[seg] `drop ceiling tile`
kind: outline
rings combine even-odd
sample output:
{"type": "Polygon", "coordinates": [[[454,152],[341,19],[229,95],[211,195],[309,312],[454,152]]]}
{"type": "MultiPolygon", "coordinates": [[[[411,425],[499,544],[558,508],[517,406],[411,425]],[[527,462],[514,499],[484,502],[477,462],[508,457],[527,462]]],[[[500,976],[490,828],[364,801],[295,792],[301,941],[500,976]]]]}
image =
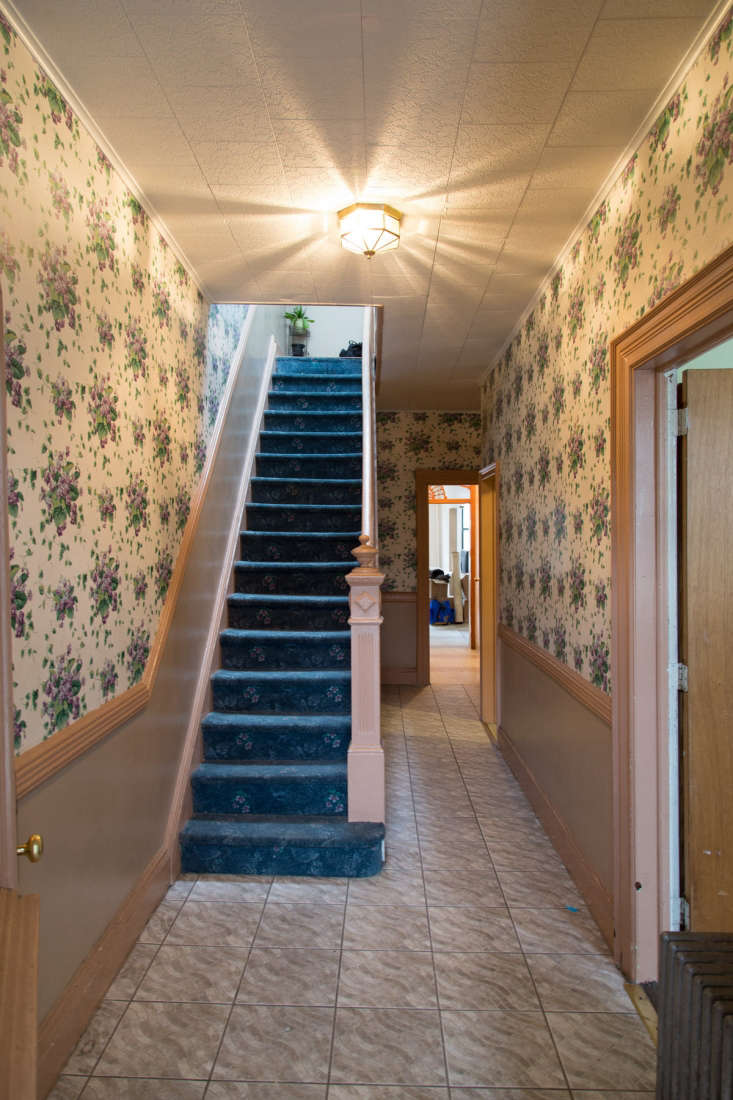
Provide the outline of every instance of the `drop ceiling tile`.
{"type": "Polygon", "coordinates": [[[94,117],[107,117],[120,116],[142,118],[168,117],[172,115],[171,108],[157,79],[146,57],[131,57],[113,62],[102,54],[85,57],[83,64],[76,66],[66,74],[75,92],[94,117]]]}
{"type": "Polygon", "coordinates": [[[278,271],[277,273],[256,275],[257,281],[261,292],[268,300],[285,302],[312,301],[315,296],[315,287],[312,277],[306,273],[296,272],[278,271]]]}
{"type": "Polygon", "coordinates": [[[611,147],[619,152],[626,146],[647,114],[650,106],[650,96],[648,91],[630,90],[624,91],[590,92],[569,92],[548,140],[549,146],[602,146],[611,147]]]}
{"type": "Polygon", "coordinates": [[[430,20],[442,20],[449,30],[453,20],[476,19],[481,8],[481,0],[453,0],[449,5],[442,0],[363,0],[363,16],[370,21],[380,20],[386,28],[393,27],[393,33],[399,33],[398,29],[411,21],[430,20]]]}
{"type": "Polygon", "coordinates": [[[102,131],[134,174],[140,164],[196,167],[196,159],[190,146],[176,119],[172,117],[147,119],[144,127],[137,118],[98,116],[96,120],[102,131]]]}
{"type": "Polygon", "coordinates": [[[309,4],[306,18],[303,18],[303,8],[299,6],[294,32],[284,34],[283,29],[287,24],[287,15],[283,19],[282,4],[261,7],[248,3],[243,4],[246,25],[254,54],[261,65],[271,60],[282,61],[297,65],[302,58],[316,58],[323,64],[328,64],[331,58],[361,60],[362,49],[359,4],[353,3],[319,8],[309,4]]]}
{"type": "Polygon", "coordinates": [[[486,246],[456,245],[439,242],[435,254],[435,265],[433,269],[433,280],[436,284],[455,285],[461,286],[468,285],[484,287],[495,265],[501,245],[496,243],[492,249],[486,246]]]}
{"type": "Polygon", "coordinates": [[[288,213],[292,212],[292,202],[283,175],[279,180],[274,177],[248,181],[246,172],[241,180],[236,179],[228,183],[218,183],[207,180],[220,208],[225,215],[253,215],[267,217],[273,214],[288,213]]]}
{"type": "Polygon", "coordinates": [[[477,313],[470,328],[467,343],[475,340],[483,342],[488,340],[502,344],[516,323],[519,315],[513,310],[505,310],[485,310],[477,313]]]}
{"type": "Polygon", "coordinates": [[[517,317],[537,289],[537,284],[533,276],[518,275],[494,274],[487,288],[481,304],[480,313],[489,310],[506,309],[514,312],[517,317]]]}
{"type": "Polygon", "coordinates": [[[283,180],[283,171],[278,149],[273,142],[262,142],[205,141],[192,143],[192,148],[203,171],[210,183],[215,184],[231,183],[246,186],[251,183],[266,187],[271,181],[275,186],[283,180]]]}
{"type": "Polygon", "coordinates": [[[241,142],[267,142],[273,140],[273,133],[259,84],[253,80],[241,85],[187,85],[168,90],[169,101],[187,137],[194,142],[228,141],[241,142]]]}
{"type": "Polygon", "coordinates": [[[361,119],[363,115],[363,93],[361,67],[356,68],[352,60],[334,59],[326,65],[320,60],[305,58],[296,66],[273,64],[261,71],[262,86],[271,118],[300,119],[361,119]]]}
{"type": "Polygon", "coordinates": [[[429,278],[429,272],[420,275],[416,274],[401,276],[389,276],[376,273],[371,275],[372,294],[378,298],[404,295],[409,297],[426,292],[429,278]]]}
{"type": "Polygon", "coordinates": [[[310,240],[321,233],[320,218],[295,211],[290,213],[262,214],[228,214],[227,219],[233,238],[246,251],[256,253],[273,246],[273,243],[281,242],[310,240]]]}
{"type": "Polygon", "coordinates": [[[504,63],[481,64],[477,63],[471,65],[464,105],[463,118],[468,123],[480,124],[521,125],[552,122],[559,109],[573,73],[573,66],[561,63],[537,63],[516,64],[504,63]]]}
{"type": "Polygon", "coordinates": [[[523,0],[520,4],[513,0],[485,0],[478,28],[474,60],[482,62],[520,62],[535,61],[578,62],[603,0],[523,0]]]}
{"type": "Polygon", "coordinates": [[[137,18],[136,25],[147,54],[157,74],[166,87],[174,88],[189,85],[231,85],[245,83],[256,78],[257,72],[245,26],[239,14],[222,12],[212,19],[200,19],[195,5],[189,5],[182,9],[180,5],[178,15],[164,23],[137,18]]]}
{"type": "Polygon", "coordinates": [[[234,240],[226,220],[215,209],[193,215],[189,213],[171,213],[166,218],[166,224],[176,238],[184,248],[187,242],[209,243],[209,248],[212,253],[223,253],[228,256],[242,253],[242,249],[234,240]]]}
{"type": "Polygon", "coordinates": [[[587,188],[578,189],[566,188],[552,189],[548,188],[528,192],[524,199],[515,219],[514,230],[525,228],[551,232],[557,227],[567,227],[568,233],[586,210],[589,200],[587,188]]]}
{"type": "Polygon", "coordinates": [[[470,337],[464,343],[461,349],[458,361],[459,367],[464,368],[477,365],[481,370],[485,370],[490,364],[492,355],[500,348],[503,338],[495,337],[478,338],[470,337]]]}
{"type": "Polygon", "coordinates": [[[124,10],[117,0],[79,0],[75,6],[73,19],[69,18],[67,4],[49,4],[47,0],[25,0],[19,7],[25,20],[62,71],[67,63],[81,64],[86,57],[96,54],[109,58],[144,56],[144,50],[124,10]],[[84,34],[79,34],[79,25],[84,28],[84,34]]]}
{"type": "Polygon", "coordinates": [[[134,174],[135,179],[157,211],[165,218],[170,214],[191,214],[203,210],[216,209],[216,204],[209,187],[198,166],[178,166],[174,168],[161,165],[142,164],[136,166],[134,174]]]}
{"type": "Polygon", "coordinates": [[[544,150],[531,179],[530,186],[531,190],[549,188],[587,188],[589,192],[588,199],[598,190],[617,160],[617,150],[604,147],[564,147],[549,147],[544,150]]]}
{"type": "Polygon", "coordinates": [[[437,197],[445,193],[452,148],[377,146],[372,145],[367,147],[367,192],[389,189],[396,199],[406,197],[414,198],[433,195],[437,197]]]}
{"type": "Polygon", "coordinates": [[[711,0],[606,0],[601,13],[601,19],[646,18],[669,18],[700,17],[701,21],[709,15],[712,9],[711,0]]]}
{"type": "Polygon", "coordinates": [[[458,176],[451,175],[448,186],[447,207],[451,214],[463,208],[474,209],[483,207],[495,211],[504,211],[511,213],[517,209],[530,182],[530,173],[512,176],[495,173],[485,173],[477,172],[472,176],[462,179],[458,176]]]}
{"type": "Polygon", "coordinates": [[[532,171],[538,160],[551,129],[549,122],[545,123],[521,125],[462,124],[459,130],[450,173],[463,176],[476,175],[481,172],[514,176],[532,171]]]}
{"type": "Polygon", "coordinates": [[[339,167],[345,172],[353,172],[355,166],[360,166],[363,174],[365,163],[364,145],[365,141],[363,120],[310,120],[274,119],[273,130],[284,165],[288,168],[331,166],[339,167]]]}
{"type": "Polygon", "coordinates": [[[354,175],[343,175],[338,168],[326,166],[316,167],[289,168],[284,172],[292,202],[297,206],[306,207],[317,211],[334,212],[347,206],[353,201],[355,191],[359,191],[363,177],[358,178],[354,175]]]}
{"type": "MultiPolygon", "coordinates": [[[[156,27],[163,27],[178,23],[187,24],[198,23],[203,24],[230,19],[242,11],[239,0],[198,0],[194,3],[181,4],[181,0],[156,0],[155,4],[151,4],[149,0],[122,0],[125,9],[133,22],[152,30],[156,27]]],[[[102,0],[107,4],[109,0],[102,0]]]]}
{"type": "Polygon", "coordinates": [[[643,89],[660,90],[676,68],[698,29],[698,19],[630,19],[626,20],[605,20],[598,23],[573,80],[572,91],[636,90],[643,89]]]}

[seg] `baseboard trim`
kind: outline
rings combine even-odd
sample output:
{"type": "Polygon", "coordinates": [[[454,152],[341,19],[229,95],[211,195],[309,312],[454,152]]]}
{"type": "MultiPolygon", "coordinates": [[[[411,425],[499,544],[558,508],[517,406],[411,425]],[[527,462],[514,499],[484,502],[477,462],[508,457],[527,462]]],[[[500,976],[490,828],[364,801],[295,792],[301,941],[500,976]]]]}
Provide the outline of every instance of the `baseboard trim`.
{"type": "Polygon", "coordinates": [[[502,642],[517,652],[554,680],[567,692],[610,727],[612,719],[612,706],[611,697],[547,651],[526,639],[501,623],[497,629],[502,642]]]}
{"type": "Polygon", "coordinates": [[[414,667],[397,667],[393,666],[389,667],[384,666],[381,670],[381,683],[388,685],[417,685],[417,669],[414,667]]]}
{"type": "Polygon", "coordinates": [[[147,922],[168,888],[170,855],[166,848],[161,848],[151,860],[89,954],[77,970],[61,995],[40,1025],[38,1041],[38,1096],[44,1098],[49,1093],[93,1014],[147,922]]]}
{"type": "Polygon", "coordinates": [[[505,729],[499,725],[497,743],[499,748],[531,804],[540,821],[578,888],[609,946],[613,950],[614,930],[613,899],[577,845],[567,827],[505,729]]]}

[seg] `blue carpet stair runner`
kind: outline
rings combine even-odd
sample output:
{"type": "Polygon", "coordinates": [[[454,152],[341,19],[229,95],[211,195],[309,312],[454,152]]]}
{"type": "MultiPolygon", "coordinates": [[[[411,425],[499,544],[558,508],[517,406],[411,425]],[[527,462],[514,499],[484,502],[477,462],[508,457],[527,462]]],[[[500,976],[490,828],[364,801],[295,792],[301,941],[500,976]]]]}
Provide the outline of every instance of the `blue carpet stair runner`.
{"type": "Polygon", "coordinates": [[[345,575],[355,567],[352,549],[357,545],[361,518],[361,360],[279,358],[273,377],[241,543],[241,558],[234,566],[235,591],[228,599],[228,627],[220,634],[221,668],[212,676],[213,711],[202,721],[204,760],[192,777],[194,815],[181,832],[182,868],[184,872],[364,877],[378,872],[382,865],[383,824],[347,822],[346,756],[351,730],[349,608],[345,575]]]}

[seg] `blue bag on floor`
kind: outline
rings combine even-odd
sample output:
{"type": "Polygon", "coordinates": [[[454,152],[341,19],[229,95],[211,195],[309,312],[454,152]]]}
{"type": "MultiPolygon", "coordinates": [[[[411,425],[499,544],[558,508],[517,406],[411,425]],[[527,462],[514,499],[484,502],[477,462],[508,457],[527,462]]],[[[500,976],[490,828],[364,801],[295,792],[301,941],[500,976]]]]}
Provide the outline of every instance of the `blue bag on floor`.
{"type": "Polygon", "coordinates": [[[429,604],[429,621],[431,625],[435,624],[437,621],[440,608],[440,602],[436,599],[430,599],[429,604]]]}

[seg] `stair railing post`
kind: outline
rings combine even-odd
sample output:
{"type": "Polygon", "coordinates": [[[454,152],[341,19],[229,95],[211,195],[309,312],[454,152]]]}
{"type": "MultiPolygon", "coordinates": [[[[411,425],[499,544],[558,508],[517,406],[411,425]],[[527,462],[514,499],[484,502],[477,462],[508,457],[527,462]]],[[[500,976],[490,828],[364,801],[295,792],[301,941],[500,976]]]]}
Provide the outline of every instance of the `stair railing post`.
{"type": "Polygon", "coordinates": [[[381,605],[381,588],[384,578],[378,567],[378,551],[376,543],[376,435],[375,431],[373,309],[365,307],[362,349],[362,532],[359,538],[359,546],[352,551],[359,564],[346,577],[350,590],[352,733],[347,759],[348,817],[350,821],[385,822],[385,788],[384,755],[381,739],[380,632],[382,622],[381,605]]]}

